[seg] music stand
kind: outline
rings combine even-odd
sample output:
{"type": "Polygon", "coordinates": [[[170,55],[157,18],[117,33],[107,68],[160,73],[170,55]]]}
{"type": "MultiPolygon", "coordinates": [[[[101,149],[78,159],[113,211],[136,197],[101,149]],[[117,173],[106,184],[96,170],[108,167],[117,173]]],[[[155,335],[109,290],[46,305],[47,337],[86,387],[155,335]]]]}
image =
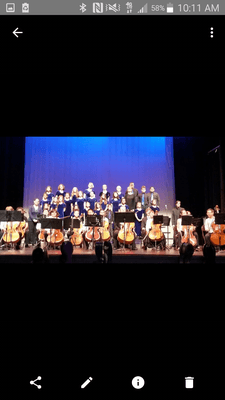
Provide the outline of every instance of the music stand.
{"type": "MultiPolygon", "coordinates": [[[[21,211],[12,211],[0,210],[0,221],[8,222],[17,221],[15,222],[20,221],[18,222],[22,221],[22,215],[21,211]]],[[[12,241],[12,233],[10,232],[10,245],[14,245],[11,243],[12,241]]],[[[6,228],[6,234],[7,236],[8,225],[7,223],[6,228]]],[[[7,244],[4,244],[0,247],[7,247],[7,244]]],[[[4,234],[1,239],[1,241],[2,241],[4,234]]]]}
{"type": "MultiPolygon", "coordinates": [[[[163,223],[163,215],[154,215],[153,217],[153,221],[154,225],[159,224],[160,224],[160,233],[161,231],[161,226],[163,223]]],[[[155,240],[155,250],[156,248],[156,238],[155,240]]]]}
{"type": "Polygon", "coordinates": [[[115,223],[117,224],[124,223],[124,241],[122,250],[124,251],[125,249],[125,223],[128,223],[135,222],[135,214],[136,213],[127,211],[128,212],[115,212],[115,223]]]}
{"type": "Polygon", "coordinates": [[[86,221],[85,226],[91,226],[93,228],[92,243],[92,247],[94,250],[94,228],[98,226],[101,227],[103,226],[102,222],[103,220],[103,216],[101,215],[87,215],[87,217],[86,221]]]}
{"type": "Polygon", "coordinates": [[[76,229],[80,229],[80,220],[78,219],[71,219],[72,225],[71,223],[71,227],[76,229]]]}
{"type": "MultiPolygon", "coordinates": [[[[61,219],[53,218],[43,218],[45,219],[41,219],[41,229],[50,229],[50,235],[51,237],[51,233],[52,229],[57,229],[62,230],[62,221],[61,219]]],[[[53,247],[55,249],[56,244],[54,242],[53,247]]],[[[50,246],[50,243],[49,244],[50,246]]]]}

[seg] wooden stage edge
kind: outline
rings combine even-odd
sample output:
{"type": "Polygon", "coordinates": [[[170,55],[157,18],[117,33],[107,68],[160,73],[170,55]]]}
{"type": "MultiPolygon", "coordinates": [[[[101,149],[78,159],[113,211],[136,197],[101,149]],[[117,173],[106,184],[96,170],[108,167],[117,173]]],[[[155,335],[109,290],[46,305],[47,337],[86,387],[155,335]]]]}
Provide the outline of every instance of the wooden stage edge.
{"type": "MultiPolygon", "coordinates": [[[[132,250],[126,249],[125,251],[119,250],[113,250],[111,265],[119,263],[126,264],[148,264],[155,263],[153,264],[162,263],[179,263],[179,251],[173,249],[167,250],[159,250],[151,249],[144,250],[139,248],[136,250],[132,250]]],[[[30,247],[19,250],[9,249],[11,250],[0,250],[0,263],[31,263],[32,258],[32,254],[34,247],[30,247]]],[[[98,261],[94,250],[84,250],[80,248],[74,248],[72,258],[72,263],[87,263],[89,264],[98,261]]],[[[196,264],[194,263],[204,264],[204,259],[202,249],[195,251],[191,259],[190,264],[196,264]]],[[[49,263],[60,263],[59,259],[61,254],[61,250],[48,250],[49,259],[49,263]]],[[[225,264],[225,251],[223,250],[216,253],[216,264],[225,264]]]]}

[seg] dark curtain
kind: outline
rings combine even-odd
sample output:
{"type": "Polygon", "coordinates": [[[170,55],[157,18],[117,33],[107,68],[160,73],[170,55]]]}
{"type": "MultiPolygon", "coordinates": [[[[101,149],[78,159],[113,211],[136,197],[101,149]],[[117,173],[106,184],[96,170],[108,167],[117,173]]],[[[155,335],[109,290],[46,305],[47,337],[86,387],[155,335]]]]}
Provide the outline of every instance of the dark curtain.
{"type": "Polygon", "coordinates": [[[0,149],[2,180],[2,184],[0,200],[0,209],[3,210],[7,206],[11,206],[15,209],[19,206],[23,206],[23,194],[24,172],[25,146],[25,137],[0,137],[0,149]]]}

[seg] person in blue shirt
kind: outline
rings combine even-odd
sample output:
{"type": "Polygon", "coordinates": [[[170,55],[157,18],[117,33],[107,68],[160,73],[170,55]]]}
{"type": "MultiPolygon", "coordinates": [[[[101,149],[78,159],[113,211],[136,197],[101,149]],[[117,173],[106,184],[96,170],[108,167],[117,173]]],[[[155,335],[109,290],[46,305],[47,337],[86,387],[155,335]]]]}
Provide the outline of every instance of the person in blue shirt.
{"type": "Polygon", "coordinates": [[[154,199],[151,201],[151,205],[150,209],[154,211],[155,215],[157,215],[160,210],[160,209],[156,204],[156,199],[154,199]]]}
{"type": "Polygon", "coordinates": [[[121,202],[119,205],[119,207],[118,212],[123,205],[125,207],[128,212],[129,210],[129,208],[127,204],[126,205],[126,201],[125,197],[122,197],[121,202]]]}
{"type": "Polygon", "coordinates": [[[110,192],[107,191],[107,186],[105,183],[102,187],[103,190],[100,192],[99,197],[101,197],[103,193],[104,194],[105,194],[108,202],[110,199],[110,192]]]}
{"type": "Polygon", "coordinates": [[[83,195],[83,191],[79,191],[78,194],[78,198],[77,196],[76,202],[79,208],[79,215],[83,214],[84,212],[84,208],[85,200],[83,195]]]}
{"type": "Polygon", "coordinates": [[[42,208],[42,210],[43,212],[44,204],[50,204],[50,200],[48,200],[48,194],[45,192],[43,195],[43,197],[41,201],[40,200],[40,205],[42,208]]]}
{"type": "Polygon", "coordinates": [[[90,193],[90,198],[89,196],[88,200],[90,204],[90,208],[93,210],[94,210],[95,202],[96,204],[97,200],[93,191],[91,192],[90,193]]]}
{"type": "Polygon", "coordinates": [[[64,217],[68,216],[70,215],[72,210],[73,210],[73,204],[71,199],[70,198],[70,194],[71,193],[67,192],[64,198],[64,202],[66,205],[66,209],[64,213],[64,217]]]}
{"type": "Polygon", "coordinates": [[[120,191],[122,190],[121,186],[117,186],[116,189],[117,192],[119,196],[121,202],[122,197],[124,197],[124,194],[120,191]]]}
{"type": "Polygon", "coordinates": [[[50,210],[53,209],[57,209],[58,203],[58,197],[56,196],[52,198],[52,203],[50,205],[50,210]]]}
{"type": "Polygon", "coordinates": [[[72,201],[73,206],[75,205],[77,198],[79,195],[78,189],[77,187],[73,187],[71,194],[71,197],[70,197],[72,201]]]}
{"type": "Polygon", "coordinates": [[[47,193],[48,197],[48,202],[49,200],[51,205],[52,202],[52,198],[53,200],[54,194],[52,192],[52,187],[51,186],[47,186],[45,192],[47,193]]]}
{"type": "Polygon", "coordinates": [[[141,237],[141,224],[143,217],[144,219],[145,212],[142,208],[141,202],[137,202],[137,207],[134,212],[135,212],[135,219],[136,217],[135,224],[135,231],[138,237],[141,237]]]}
{"type": "Polygon", "coordinates": [[[84,198],[88,200],[90,196],[90,193],[93,191],[95,195],[95,191],[93,190],[94,186],[95,185],[91,182],[89,182],[88,187],[89,188],[84,191],[84,198]]]}
{"type": "Polygon", "coordinates": [[[61,183],[58,187],[58,189],[56,193],[56,197],[57,196],[63,195],[63,199],[66,193],[65,188],[66,187],[62,184],[61,183]]]}
{"type": "Polygon", "coordinates": [[[99,202],[101,206],[102,210],[105,210],[108,203],[107,199],[105,194],[102,194],[100,198],[100,201],[99,202]]]}
{"type": "Polygon", "coordinates": [[[117,212],[119,208],[119,205],[121,201],[120,199],[117,191],[116,191],[114,192],[113,193],[113,197],[110,202],[112,204],[113,208],[113,213],[117,212]]]}
{"type": "Polygon", "coordinates": [[[59,218],[64,218],[64,213],[66,210],[66,204],[64,203],[64,199],[63,195],[59,195],[58,199],[59,201],[57,210],[59,214],[59,218]]]}
{"type": "Polygon", "coordinates": [[[96,202],[94,207],[94,211],[96,215],[100,215],[101,207],[99,202],[96,202]]]}

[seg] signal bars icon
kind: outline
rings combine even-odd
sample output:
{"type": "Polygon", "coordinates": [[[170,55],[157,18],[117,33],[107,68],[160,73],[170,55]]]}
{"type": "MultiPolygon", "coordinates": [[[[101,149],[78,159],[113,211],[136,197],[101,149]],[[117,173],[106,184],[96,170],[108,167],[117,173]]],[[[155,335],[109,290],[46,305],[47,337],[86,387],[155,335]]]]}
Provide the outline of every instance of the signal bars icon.
{"type": "Polygon", "coordinates": [[[148,3],[147,3],[136,13],[147,13],[148,11],[148,3]]]}

